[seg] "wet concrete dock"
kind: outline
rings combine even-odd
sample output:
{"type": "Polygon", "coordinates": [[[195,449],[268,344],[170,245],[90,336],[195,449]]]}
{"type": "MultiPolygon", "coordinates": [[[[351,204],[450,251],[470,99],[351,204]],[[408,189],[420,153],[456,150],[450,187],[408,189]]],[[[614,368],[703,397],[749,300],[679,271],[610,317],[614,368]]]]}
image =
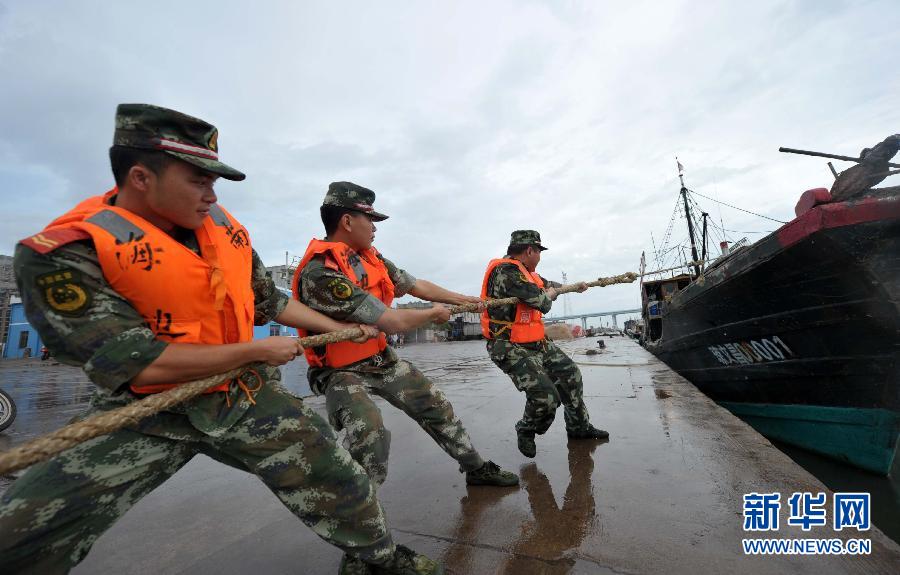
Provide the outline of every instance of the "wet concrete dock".
{"type": "MultiPolygon", "coordinates": [[[[517,452],[513,428],[525,399],[487,358],[482,341],[410,346],[399,351],[429,374],[447,394],[483,455],[522,475],[521,488],[467,487],[455,464],[417,425],[391,406],[380,403],[393,439],[389,477],[379,493],[396,540],[444,561],[450,574],[713,573],[900,573],[900,547],[875,528],[862,533],[816,526],[809,532],[786,526],[787,504],[782,507],[780,531],[772,537],[867,538],[873,542],[869,556],[744,556],[741,546],[743,532],[742,496],[750,492],[781,492],[783,500],[796,491],[827,492],[827,488],[737,418],[716,405],[630,340],[610,338],[604,353],[586,356],[587,349],[597,349],[595,338],[562,343],[584,372],[586,401],[594,423],[611,432],[610,442],[568,442],[561,415],[546,435],[538,438],[538,456],[532,461],[517,452]]],[[[252,476],[199,456],[166,483],[140,502],[97,542],[89,556],[73,573],[217,573],[336,573],[341,553],[318,539],[296,519],[252,476]]],[[[54,418],[44,413],[17,421],[7,441],[16,443],[54,418]]],[[[71,393],[71,401],[56,409],[74,409],[83,381],[74,370],[54,393],[71,393]]],[[[308,403],[322,412],[322,398],[309,398],[308,403]]],[[[303,370],[291,365],[290,378],[302,377],[303,370]]],[[[7,367],[0,364],[7,390],[7,367]]]]}

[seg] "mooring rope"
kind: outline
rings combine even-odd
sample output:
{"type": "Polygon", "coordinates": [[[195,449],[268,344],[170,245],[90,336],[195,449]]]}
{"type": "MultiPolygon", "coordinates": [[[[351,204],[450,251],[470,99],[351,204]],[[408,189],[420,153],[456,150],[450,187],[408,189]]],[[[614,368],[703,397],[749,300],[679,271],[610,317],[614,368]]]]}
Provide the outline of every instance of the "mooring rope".
{"type": "MultiPolygon", "coordinates": [[[[212,387],[240,376],[246,368],[242,367],[220,374],[185,383],[164,392],[153,394],[116,409],[97,414],[30,441],[0,454],[0,475],[4,475],[46,460],[59,453],[91,439],[135,424],[145,418],[195,397],[212,387]]],[[[356,339],[365,334],[361,328],[350,328],[324,334],[300,338],[298,343],[307,348],[356,339]]],[[[586,283],[587,287],[601,287],[634,282],[640,275],[631,272],[615,276],[605,277],[586,283]]],[[[449,307],[451,315],[466,312],[476,312],[483,304],[471,303],[449,307]]],[[[484,300],[483,307],[494,307],[518,303],[518,297],[484,300]]],[[[581,284],[576,283],[554,288],[557,294],[579,291],[581,284]]]]}

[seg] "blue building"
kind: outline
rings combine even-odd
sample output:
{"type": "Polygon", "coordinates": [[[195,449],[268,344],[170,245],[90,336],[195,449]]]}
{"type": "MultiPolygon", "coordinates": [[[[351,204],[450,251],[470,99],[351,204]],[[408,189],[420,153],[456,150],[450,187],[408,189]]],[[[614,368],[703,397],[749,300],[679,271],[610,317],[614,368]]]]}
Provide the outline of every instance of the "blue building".
{"type": "MultiPolygon", "coordinates": [[[[290,336],[297,337],[298,333],[297,329],[281,325],[273,321],[261,326],[254,326],[254,339],[259,339],[271,336],[290,336]]],[[[291,290],[280,286],[276,284],[276,289],[291,298],[291,290]]]]}
{"type": "Polygon", "coordinates": [[[10,320],[7,340],[4,344],[2,358],[9,359],[39,356],[43,343],[35,329],[29,324],[24,312],[23,304],[17,298],[13,298],[10,303],[10,320]]]}
{"type": "Polygon", "coordinates": [[[281,325],[273,321],[262,326],[254,326],[254,339],[259,339],[271,336],[292,336],[296,337],[298,333],[296,328],[289,327],[281,325]]]}
{"type": "MultiPolygon", "coordinates": [[[[260,339],[274,335],[288,335],[293,337],[297,337],[297,328],[293,327],[288,327],[271,321],[265,325],[261,325],[253,326],[253,339],[260,339]]],[[[286,296],[291,297],[291,290],[281,286],[275,281],[275,288],[286,296]]],[[[271,271],[277,268],[267,268],[272,276],[271,271]]]]}

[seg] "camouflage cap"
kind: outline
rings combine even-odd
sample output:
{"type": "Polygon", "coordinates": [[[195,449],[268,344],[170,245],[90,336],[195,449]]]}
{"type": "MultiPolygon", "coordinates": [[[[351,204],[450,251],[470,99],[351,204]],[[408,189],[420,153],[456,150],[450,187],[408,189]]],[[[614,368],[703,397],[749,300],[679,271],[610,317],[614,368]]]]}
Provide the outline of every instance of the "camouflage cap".
{"type": "Polygon", "coordinates": [[[541,251],[549,249],[541,245],[541,240],[540,235],[537,231],[531,230],[516,230],[511,233],[510,245],[530,245],[538,247],[541,251]]]}
{"type": "Polygon", "coordinates": [[[218,161],[217,129],[212,125],[202,120],[173,110],[146,104],[121,104],[117,107],[113,145],[152,150],[160,150],[170,155],[227,179],[239,181],[245,179],[245,174],[218,161]]]}
{"type": "Polygon", "coordinates": [[[334,182],[329,185],[329,188],[323,201],[323,206],[335,206],[366,214],[374,221],[381,221],[385,220],[389,217],[373,210],[373,206],[375,199],[375,193],[371,190],[357,185],[350,182],[334,182]]]}

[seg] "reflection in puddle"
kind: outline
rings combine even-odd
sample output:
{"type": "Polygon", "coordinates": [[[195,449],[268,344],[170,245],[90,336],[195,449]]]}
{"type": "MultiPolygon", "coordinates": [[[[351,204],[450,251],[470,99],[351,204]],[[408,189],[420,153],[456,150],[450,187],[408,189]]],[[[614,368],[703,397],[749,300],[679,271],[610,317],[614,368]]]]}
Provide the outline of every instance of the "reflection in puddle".
{"type": "MultiPolygon", "coordinates": [[[[594,467],[593,452],[606,441],[568,441],[569,484],[564,494],[562,507],[558,506],[549,480],[536,463],[531,463],[523,467],[520,474],[523,486],[527,493],[532,518],[523,521],[518,527],[518,534],[502,564],[497,567],[495,574],[514,575],[534,572],[535,565],[540,564],[542,574],[559,575],[570,573],[576,562],[576,553],[587,533],[593,531],[598,519],[591,479],[594,467]]],[[[442,559],[454,573],[475,573],[474,556],[475,548],[469,542],[476,541],[482,518],[506,496],[516,490],[469,488],[467,495],[460,500],[460,512],[452,539],[457,542],[447,549],[442,559]]]]}

